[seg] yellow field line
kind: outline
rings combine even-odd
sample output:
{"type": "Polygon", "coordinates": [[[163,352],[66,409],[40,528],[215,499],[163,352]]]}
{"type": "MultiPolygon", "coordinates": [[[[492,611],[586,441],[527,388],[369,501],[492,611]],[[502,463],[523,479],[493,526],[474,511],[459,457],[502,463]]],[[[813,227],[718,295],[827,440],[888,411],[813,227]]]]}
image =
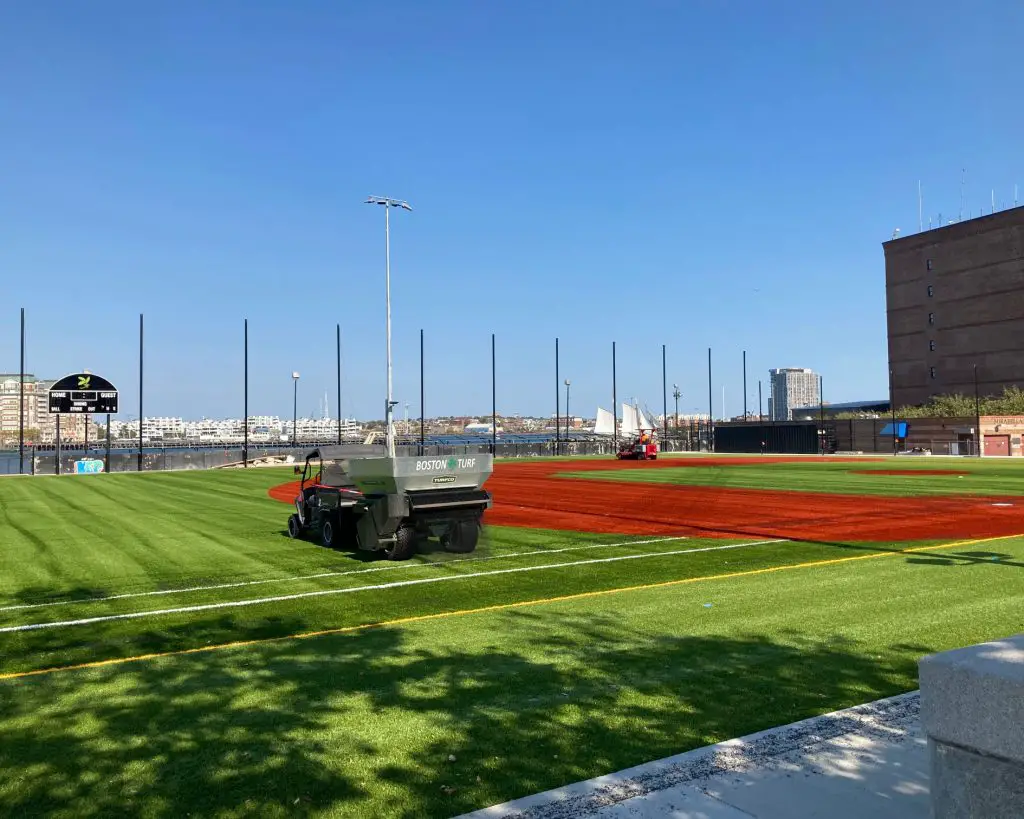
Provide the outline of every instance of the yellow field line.
{"type": "Polygon", "coordinates": [[[914,553],[971,546],[1024,536],[1015,534],[961,541],[921,547],[763,568],[579,593],[468,609],[413,616],[385,621],[273,637],[231,642],[198,647],[25,671],[0,674],[0,681],[12,680],[55,673],[99,668],[109,666],[285,641],[312,638],[422,622],[445,618],[509,610],[524,607],[571,601],[622,593],[648,590],[711,581],[748,577],[792,570],[827,566],[914,553]]]}

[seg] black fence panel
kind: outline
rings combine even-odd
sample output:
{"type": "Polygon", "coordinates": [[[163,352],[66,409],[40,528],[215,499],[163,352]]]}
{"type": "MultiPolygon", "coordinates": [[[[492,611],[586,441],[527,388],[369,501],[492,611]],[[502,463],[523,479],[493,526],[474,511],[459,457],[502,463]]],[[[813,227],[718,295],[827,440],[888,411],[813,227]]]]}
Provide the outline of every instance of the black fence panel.
{"type": "Polygon", "coordinates": [[[817,422],[781,422],[772,424],[742,423],[716,425],[714,429],[715,451],[719,453],[809,454],[815,454],[822,451],[822,439],[817,422]]]}

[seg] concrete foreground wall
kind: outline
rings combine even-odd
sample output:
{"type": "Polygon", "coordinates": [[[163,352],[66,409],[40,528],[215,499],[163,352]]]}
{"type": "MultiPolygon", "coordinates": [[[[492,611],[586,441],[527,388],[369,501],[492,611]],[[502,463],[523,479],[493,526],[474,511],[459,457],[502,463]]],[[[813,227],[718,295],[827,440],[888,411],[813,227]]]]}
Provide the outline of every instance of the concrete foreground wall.
{"type": "Polygon", "coordinates": [[[1011,638],[927,656],[919,664],[922,727],[928,739],[931,761],[931,786],[933,813],[936,819],[1019,819],[1024,816],[1024,633],[1011,638]]]}

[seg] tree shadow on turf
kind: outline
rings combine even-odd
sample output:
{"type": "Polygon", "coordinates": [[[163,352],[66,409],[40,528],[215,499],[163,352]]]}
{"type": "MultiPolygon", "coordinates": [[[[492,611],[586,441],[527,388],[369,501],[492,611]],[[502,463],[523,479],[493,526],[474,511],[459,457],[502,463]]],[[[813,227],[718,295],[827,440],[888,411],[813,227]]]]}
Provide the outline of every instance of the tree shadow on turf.
{"type": "Polygon", "coordinates": [[[989,564],[995,563],[1002,566],[1024,568],[1024,562],[1016,561],[1014,555],[996,552],[979,552],[956,552],[939,555],[932,555],[927,557],[909,556],[906,561],[907,563],[923,565],[954,566],[989,564]]]}
{"type": "Polygon", "coordinates": [[[52,586],[37,585],[23,587],[3,598],[4,606],[19,605],[27,606],[89,601],[103,598],[115,593],[106,588],[87,586],[79,586],[63,590],[55,591],[52,586]]]}
{"type": "MultiPolygon", "coordinates": [[[[78,816],[295,815],[321,809],[352,816],[447,816],[721,740],[913,688],[920,646],[879,651],[849,641],[798,634],[738,636],[648,636],[624,627],[615,617],[514,610],[502,613],[490,632],[444,632],[465,637],[459,644],[436,638],[436,624],[403,630],[388,628],[120,665],[87,672],[68,672],[0,683],[0,803],[10,815],[71,814],[78,816]]],[[[166,632],[155,632],[142,642],[155,646],[168,639],[166,632]]]]}
{"type": "MultiPolygon", "coordinates": [[[[1005,566],[1024,567],[1024,562],[1016,561],[1013,555],[982,551],[967,551],[950,553],[934,559],[915,557],[911,550],[916,546],[909,545],[886,547],[878,543],[843,542],[816,538],[785,537],[784,540],[794,543],[804,543],[825,546],[847,551],[874,553],[908,554],[907,563],[923,565],[961,565],[975,563],[990,563],[995,562],[1005,566]]],[[[759,531],[748,528],[724,527],[715,531],[720,534],[724,533],[739,538],[772,538],[776,536],[769,532],[759,531]]],[[[828,523],[822,523],[823,528],[827,528],[828,523]]],[[[943,546],[936,544],[936,551],[943,546]]]]}

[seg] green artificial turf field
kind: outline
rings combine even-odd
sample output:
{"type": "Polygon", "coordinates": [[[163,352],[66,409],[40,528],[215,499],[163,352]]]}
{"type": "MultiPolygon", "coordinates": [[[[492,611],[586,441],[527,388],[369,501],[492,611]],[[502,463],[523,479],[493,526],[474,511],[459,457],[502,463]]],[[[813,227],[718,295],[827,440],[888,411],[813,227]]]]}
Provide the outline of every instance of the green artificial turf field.
{"type": "Polygon", "coordinates": [[[266,497],[268,487],[292,478],[289,470],[231,471],[0,479],[0,793],[0,814],[68,816],[447,816],[713,742],[916,687],[916,660],[924,653],[1004,636],[1024,628],[1024,537],[954,544],[856,544],[729,541],[490,528],[473,556],[429,552],[403,564],[378,561],[284,536],[288,507],[266,497]]]}
{"type": "MultiPolygon", "coordinates": [[[[569,468],[559,477],[595,480],[620,480],[729,488],[764,489],[846,494],[914,496],[951,494],[1024,495],[1024,464],[1014,460],[993,460],[933,457],[890,458],[881,460],[852,458],[837,462],[796,461],[781,463],[742,463],[708,466],[684,466],[642,470],[600,470],[574,473],[569,468]],[[887,470],[898,470],[917,474],[872,474],[887,470]],[[950,471],[964,475],[928,474],[933,471],[950,471]]],[[[689,458],[689,462],[699,464],[701,458],[689,458]]]]}

